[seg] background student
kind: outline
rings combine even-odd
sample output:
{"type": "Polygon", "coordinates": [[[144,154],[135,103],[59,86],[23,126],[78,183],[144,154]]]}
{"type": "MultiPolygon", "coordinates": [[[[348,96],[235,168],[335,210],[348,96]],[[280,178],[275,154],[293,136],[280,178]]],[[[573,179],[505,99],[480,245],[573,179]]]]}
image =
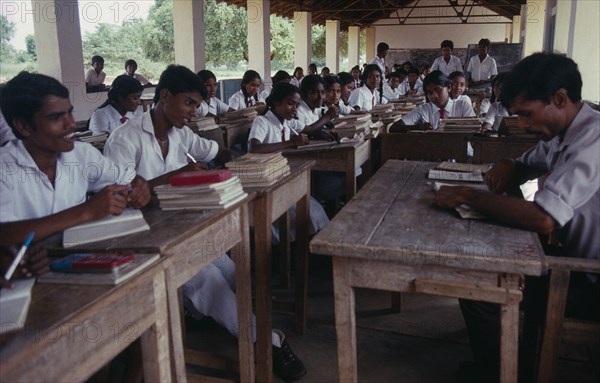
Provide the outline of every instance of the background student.
{"type": "Polygon", "coordinates": [[[125,63],[125,74],[139,81],[144,88],[153,86],[146,78],[138,73],[136,73],[138,66],[136,61],[132,59],[128,59],[125,63]]]}
{"type": "Polygon", "coordinates": [[[293,85],[297,87],[299,87],[303,77],[304,77],[303,67],[296,67],[294,70],[291,81],[289,82],[293,85]]]}
{"type": "Polygon", "coordinates": [[[464,98],[464,101],[471,102],[470,98],[463,94],[466,89],[466,81],[464,73],[459,71],[456,71],[451,73],[448,77],[451,82],[451,98],[454,99],[464,98]]]}
{"type": "Polygon", "coordinates": [[[308,74],[311,75],[317,75],[318,73],[318,69],[315,63],[310,63],[308,67],[308,74]]]}
{"type": "Polygon", "coordinates": [[[353,67],[351,71],[351,74],[354,80],[354,87],[355,89],[361,87],[363,84],[361,77],[361,72],[360,67],[361,66],[357,65],[353,67]]]}
{"type": "Polygon", "coordinates": [[[264,103],[264,99],[260,99],[258,94],[261,84],[261,78],[257,71],[249,70],[244,73],[241,83],[241,89],[230,97],[227,105],[234,110],[238,110],[264,103]]]}
{"type": "Polygon", "coordinates": [[[432,72],[436,70],[439,70],[447,76],[454,71],[458,71],[463,72],[463,68],[460,59],[452,54],[454,46],[453,42],[450,40],[443,40],[441,46],[442,56],[438,57],[434,62],[431,67],[430,71],[432,72]]]}
{"type": "Polygon", "coordinates": [[[411,69],[404,80],[400,85],[400,94],[408,96],[415,96],[424,94],[423,86],[423,82],[420,80],[418,71],[415,69],[411,69]]]}
{"type": "Polygon", "coordinates": [[[491,89],[491,79],[498,74],[497,67],[495,60],[488,55],[490,40],[488,39],[481,39],[478,44],[479,55],[471,57],[467,70],[467,77],[469,88],[476,89],[491,89]]]}
{"type": "Polygon", "coordinates": [[[292,78],[291,77],[288,72],[279,69],[271,79],[273,84],[264,87],[266,88],[260,93],[260,98],[264,100],[266,100],[266,99],[271,92],[273,86],[278,83],[283,82],[285,82],[290,83],[292,78]]]}
{"type": "Polygon", "coordinates": [[[96,55],[91,58],[91,68],[88,69],[85,74],[85,79],[86,87],[87,91],[96,91],[105,89],[104,82],[107,75],[103,72],[104,64],[104,58],[98,55],[96,55]]]}
{"type": "Polygon", "coordinates": [[[400,85],[404,79],[404,75],[400,72],[392,72],[389,76],[389,80],[384,83],[383,90],[383,95],[386,99],[391,100],[395,100],[400,97],[401,93],[400,85]]]}
{"type": "Polygon", "coordinates": [[[107,101],[102,104],[92,115],[89,121],[89,129],[95,132],[104,132],[111,133],[130,118],[138,117],[143,114],[138,111],[139,103],[143,88],[139,81],[132,77],[125,75],[121,75],[116,77],[108,91],[107,101]]]}
{"type": "Polygon", "coordinates": [[[364,69],[362,77],[364,84],[363,86],[354,90],[349,97],[349,103],[355,110],[366,111],[368,112],[372,110],[374,106],[380,103],[387,104],[387,99],[382,96],[380,96],[379,91],[381,81],[382,73],[381,69],[376,64],[369,64],[364,69]]]}
{"type": "MultiPolygon", "coordinates": [[[[385,60],[387,53],[389,49],[389,45],[384,42],[380,42],[377,46],[377,52],[375,56],[370,63],[378,66],[380,70],[380,79],[378,91],[379,91],[379,103],[383,103],[383,83],[386,78],[386,69],[385,60]]],[[[363,74],[363,82],[364,80],[364,76],[363,74]]]]}
{"type": "Polygon", "coordinates": [[[198,109],[204,112],[199,113],[202,117],[206,116],[219,117],[225,114],[226,112],[235,110],[225,103],[216,97],[217,89],[217,79],[213,72],[209,70],[202,70],[197,73],[204,85],[207,93],[206,99],[202,100],[204,105],[198,109]]]}
{"type": "Polygon", "coordinates": [[[492,96],[490,102],[490,106],[485,117],[482,127],[482,131],[498,131],[503,117],[510,115],[507,109],[502,105],[501,98],[501,91],[504,78],[507,74],[505,73],[499,73],[492,81],[492,96]]]}
{"type": "Polygon", "coordinates": [[[308,75],[303,80],[300,88],[300,92],[302,97],[300,104],[297,109],[297,117],[299,122],[306,126],[304,129],[307,134],[320,138],[332,140],[330,134],[322,130],[330,121],[339,115],[339,110],[337,105],[331,105],[326,108],[323,107],[323,101],[325,97],[325,90],[323,80],[319,75],[308,75]]]}

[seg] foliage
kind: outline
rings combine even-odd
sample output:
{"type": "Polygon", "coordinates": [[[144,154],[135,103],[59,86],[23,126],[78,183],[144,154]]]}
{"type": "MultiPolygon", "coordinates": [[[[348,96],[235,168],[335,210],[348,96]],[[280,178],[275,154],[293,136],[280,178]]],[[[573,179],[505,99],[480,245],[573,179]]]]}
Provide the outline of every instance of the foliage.
{"type": "Polygon", "coordinates": [[[224,3],[217,3],[216,0],[206,0],[205,5],[204,19],[205,25],[206,55],[206,60],[215,66],[224,65],[231,68],[235,66],[247,56],[247,31],[246,10],[242,8],[230,6],[224,3]]]}
{"type": "Polygon", "coordinates": [[[173,25],[172,0],[155,0],[154,6],[150,9],[148,18],[143,26],[143,32],[141,36],[141,46],[147,59],[155,61],[170,63],[175,62],[174,45],[174,30],[173,25]]]}
{"type": "Polygon", "coordinates": [[[28,35],[27,35],[25,39],[26,41],[26,49],[27,53],[32,61],[37,61],[37,57],[36,44],[35,40],[34,35],[30,34],[28,35]]]}

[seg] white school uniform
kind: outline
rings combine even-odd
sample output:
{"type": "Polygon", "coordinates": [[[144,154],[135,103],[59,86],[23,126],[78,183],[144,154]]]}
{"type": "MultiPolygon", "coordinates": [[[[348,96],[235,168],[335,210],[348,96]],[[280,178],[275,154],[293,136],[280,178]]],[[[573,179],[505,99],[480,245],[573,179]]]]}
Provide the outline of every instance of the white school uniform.
{"type": "Polygon", "coordinates": [[[447,76],[456,71],[463,72],[462,64],[459,58],[453,55],[451,55],[448,63],[447,64],[442,56],[438,57],[434,62],[431,67],[430,71],[439,70],[447,76]]]}
{"type": "Polygon", "coordinates": [[[7,143],[0,152],[0,222],[10,222],[44,217],[73,207],[86,201],[86,192],[91,191],[98,191],[106,186],[116,184],[127,184],[134,178],[135,174],[127,174],[122,167],[112,163],[90,144],[79,142],[74,142],[74,149],[68,152],[60,153],[57,162],[55,182],[53,186],[46,175],[38,167],[24,146],[22,141],[16,139],[7,143]]]}
{"type": "MultiPolygon", "coordinates": [[[[150,82],[143,76],[137,73],[134,73],[133,76],[130,76],[131,78],[132,77],[137,80],[141,83],[142,87],[150,82]]],[[[126,71],[124,74],[129,76],[129,75],[128,74],[126,71]]]]}
{"type": "Polygon", "coordinates": [[[85,81],[87,85],[99,85],[104,83],[106,76],[105,72],[101,71],[99,75],[93,68],[89,68],[85,73],[85,81]]]}
{"type": "Polygon", "coordinates": [[[345,104],[343,100],[340,99],[338,103],[339,110],[339,114],[345,116],[345,115],[349,115],[352,112],[353,108],[348,105],[345,104]]]}
{"type": "Polygon", "coordinates": [[[266,85],[264,89],[259,95],[259,99],[261,99],[266,100],[266,99],[271,93],[273,86],[274,85],[268,84],[270,85],[266,85]]]}
{"type": "MultiPolygon", "coordinates": [[[[440,117],[440,108],[431,103],[426,103],[418,106],[410,112],[402,117],[403,122],[408,125],[413,125],[430,122],[434,130],[438,129],[440,117]]],[[[462,97],[456,100],[450,98],[444,109],[445,111],[446,118],[451,117],[474,117],[475,113],[470,102],[466,102],[462,97]]]]}
{"type": "Polygon", "coordinates": [[[302,80],[304,77],[298,80],[294,75],[290,81],[290,85],[291,84],[299,88],[302,80]]]}
{"type": "Polygon", "coordinates": [[[478,55],[471,57],[468,65],[467,72],[470,72],[472,81],[476,81],[487,80],[494,76],[498,74],[497,67],[496,63],[494,59],[488,55],[481,62],[478,55]]]}
{"type": "Polygon", "coordinates": [[[401,95],[401,90],[399,85],[396,89],[392,89],[390,85],[386,82],[383,87],[383,96],[388,100],[394,100],[398,99],[401,95]]]}
{"type": "MultiPolygon", "coordinates": [[[[106,132],[110,134],[118,127],[124,123],[121,121],[123,117],[111,104],[95,111],[90,118],[89,129],[94,132],[106,132]]],[[[139,117],[144,113],[136,110],[135,112],[127,112],[124,117],[127,119],[139,117]]]]}
{"type": "Polygon", "coordinates": [[[507,109],[503,106],[499,100],[498,101],[491,103],[483,123],[488,123],[492,125],[492,130],[498,131],[503,117],[510,115],[507,109]]]}
{"type": "Polygon", "coordinates": [[[239,110],[255,105],[259,102],[264,102],[264,99],[258,97],[258,101],[256,97],[250,97],[247,102],[242,90],[240,90],[232,95],[228,102],[229,107],[235,110],[239,110]]]}
{"type": "Polygon", "coordinates": [[[297,109],[297,113],[298,121],[305,125],[305,126],[310,125],[314,123],[319,120],[322,115],[324,107],[316,108],[312,110],[303,99],[297,109]]]}
{"type": "MultiPolygon", "coordinates": [[[[367,111],[371,111],[375,105],[379,104],[380,98],[378,89],[371,92],[366,85],[352,91],[349,97],[349,105],[352,107],[358,106],[360,110],[367,111]]],[[[387,98],[383,97],[381,104],[387,104],[387,98]]]]}
{"type": "Polygon", "coordinates": [[[410,85],[407,79],[405,79],[399,86],[401,95],[405,95],[411,90],[416,90],[416,93],[420,95],[424,93],[423,84],[423,82],[419,79],[416,80],[415,84],[413,89],[411,89],[410,85]]]}

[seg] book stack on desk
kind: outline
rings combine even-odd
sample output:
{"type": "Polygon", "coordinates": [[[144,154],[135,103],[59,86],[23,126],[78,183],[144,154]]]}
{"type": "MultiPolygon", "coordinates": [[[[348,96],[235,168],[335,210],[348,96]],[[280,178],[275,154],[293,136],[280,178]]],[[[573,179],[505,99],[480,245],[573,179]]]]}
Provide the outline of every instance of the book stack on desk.
{"type": "Polygon", "coordinates": [[[272,185],[280,179],[288,175],[290,171],[287,159],[279,152],[274,153],[248,153],[226,164],[226,167],[230,169],[240,180],[244,187],[263,187],[272,185]]]}
{"type": "Polygon", "coordinates": [[[226,169],[221,169],[217,170],[209,170],[186,172],[180,173],[170,178],[170,185],[161,185],[154,188],[159,201],[160,208],[164,210],[179,210],[183,209],[190,210],[217,210],[227,208],[244,199],[247,195],[244,191],[238,177],[232,175],[232,172],[226,169]]]}
{"type": "Polygon", "coordinates": [[[87,130],[89,131],[77,132],[75,134],[75,139],[79,141],[89,143],[101,151],[103,150],[105,142],[108,138],[108,133],[104,132],[94,132],[87,130]]]}
{"type": "Polygon", "coordinates": [[[219,127],[218,126],[215,121],[214,117],[192,117],[188,122],[187,126],[194,132],[211,130],[219,127]]]}
{"type": "Polygon", "coordinates": [[[337,118],[333,122],[334,126],[332,130],[334,132],[341,138],[347,137],[352,139],[356,134],[363,133],[367,134],[370,133],[370,129],[372,117],[371,114],[355,114],[353,115],[342,116],[337,118]]]}
{"type": "Polygon", "coordinates": [[[451,117],[446,119],[440,119],[439,128],[445,132],[458,133],[471,133],[478,132],[481,127],[481,123],[479,119],[475,117],[471,118],[455,118],[451,117]]]}
{"type": "Polygon", "coordinates": [[[373,122],[369,125],[369,129],[365,131],[365,139],[376,138],[384,127],[385,127],[385,125],[382,120],[378,120],[380,121],[373,122]]]}

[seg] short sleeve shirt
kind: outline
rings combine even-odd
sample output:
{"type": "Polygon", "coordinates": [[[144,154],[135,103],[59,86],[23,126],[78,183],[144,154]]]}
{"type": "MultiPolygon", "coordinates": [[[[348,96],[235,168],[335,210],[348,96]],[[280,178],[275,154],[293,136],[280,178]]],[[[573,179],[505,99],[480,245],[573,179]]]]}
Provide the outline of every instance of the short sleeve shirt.
{"type": "MultiPolygon", "coordinates": [[[[379,99],[380,99],[378,89],[371,92],[367,86],[363,86],[354,90],[353,90],[349,97],[349,105],[352,107],[358,106],[360,110],[367,111],[373,110],[374,105],[380,104],[379,99]]],[[[386,104],[388,101],[384,96],[381,104],[386,104]]]]}
{"type": "Polygon", "coordinates": [[[110,134],[118,127],[124,123],[123,118],[128,119],[138,117],[143,114],[137,111],[133,112],[128,112],[123,116],[110,104],[105,107],[94,111],[90,119],[89,129],[94,132],[106,132],[110,134]]]}
{"type": "Polygon", "coordinates": [[[104,83],[106,75],[105,72],[101,71],[99,75],[93,68],[91,68],[86,71],[85,76],[85,82],[89,85],[99,85],[104,83]]]}
{"type": "Polygon", "coordinates": [[[471,80],[476,81],[486,80],[498,74],[495,60],[487,54],[483,61],[480,61],[479,56],[477,55],[471,58],[468,65],[467,72],[471,72],[471,80]]]}
{"type": "MultiPolygon", "coordinates": [[[[434,129],[438,129],[440,117],[440,108],[431,103],[426,103],[418,106],[410,112],[402,117],[403,122],[408,125],[414,125],[428,122],[432,125],[434,129]]],[[[475,113],[470,102],[465,101],[462,97],[456,100],[450,99],[444,108],[446,117],[474,117],[475,113]]]]}
{"type": "Polygon", "coordinates": [[[462,64],[459,58],[451,54],[448,64],[445,61],[442,55],[436,59],[431,67],[431,71],[438,70],[442,72],[447,76],[453,72],[458,71],[463,72],[462,64]]]}
{"type": "Polygon", "coordinates": [[[286,141],[290,140],[293,128],[296,132],[300,132],[304,129],[305,125],[298,120],[285,120],[282,124],[277,116],[270,110],[263,115],[257,116],[254,121],[251,129],[248,142],[250,147],[252,139],[256,139],[262,143],[282,143],[282,130],[286,141]]]}

